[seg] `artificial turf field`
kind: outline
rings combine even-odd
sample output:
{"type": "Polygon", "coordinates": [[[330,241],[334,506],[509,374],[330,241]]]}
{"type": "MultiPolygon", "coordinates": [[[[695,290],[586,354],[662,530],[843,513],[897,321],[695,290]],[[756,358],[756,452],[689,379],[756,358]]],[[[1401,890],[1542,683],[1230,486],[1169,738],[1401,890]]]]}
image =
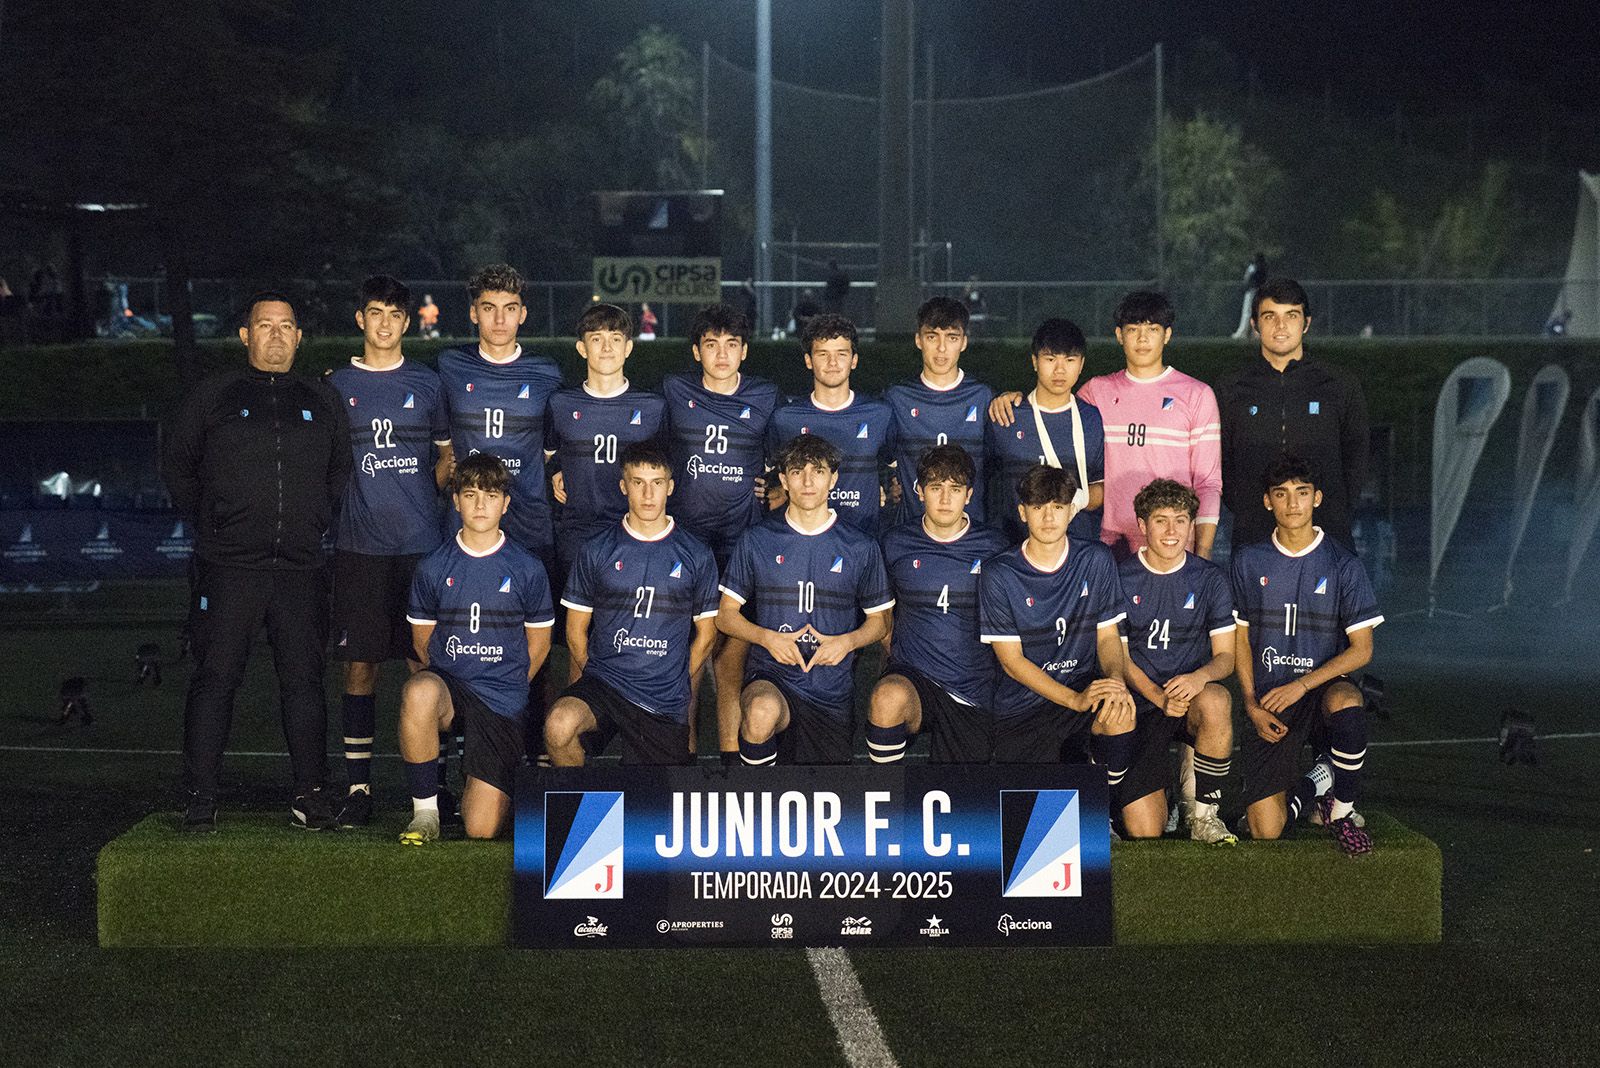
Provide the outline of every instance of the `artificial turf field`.
{"type": "MultiPolygon", "coordinates": [[[[1542,734],[1594,732],[1600,676],[1594,625],[1576,614],[1524,610],[1466,621],[1395,620],[1380,629],[1375,672],[1386,680],[1393,719],[1374,723],[1365,808],[1386,810],[1436,841],[1445,855],[1444,930],[1440,946],[1122,947],[1110,950],[872,950],[849,955],[893,1058],[902,1064],[1544,1064],[1595,1064],[1600,1048],[1600,870],[1594,777],[1600,737],[1544,738],[1538,768],[1501,766],[1489,736],[1506,704],[1534,712],[1542,734]]],[[[153,637],[174,650],[181,588],[113,588],[64,607],[50,601],[7,604],[0,632],[0,661],[7,665],[0,733],[0,769],[20,805],[8,826],[0,883],[1,1064],[575,1062],[587,1064],[846,1063],[805,953],[795,950],[536,953],[509,949],[100,950],[96,942],[95,854],[148,813],[172,805],[175,755],[91,750],[176,750],[184,667],[170,664],[161,690],[133,688],[132,649],[153,637]],[[100,720],[90,729],[51,726],[59,678],[87,674],[100,720]]],[[[235,723],[232,749],[253,753],[281,750],[265,655],[254,661],[235,723]]],[[[286,816],[283,757],[231,758],[229,804],[286,816]]],[[[404,806],[397,765],[378,762],[380,804],[404,806]]],[[[394,752],[392,721],[379,735],[378,752],[394,752]]],[[[1578,609],[1596,600],[1588,583],[1578,609]]]]}

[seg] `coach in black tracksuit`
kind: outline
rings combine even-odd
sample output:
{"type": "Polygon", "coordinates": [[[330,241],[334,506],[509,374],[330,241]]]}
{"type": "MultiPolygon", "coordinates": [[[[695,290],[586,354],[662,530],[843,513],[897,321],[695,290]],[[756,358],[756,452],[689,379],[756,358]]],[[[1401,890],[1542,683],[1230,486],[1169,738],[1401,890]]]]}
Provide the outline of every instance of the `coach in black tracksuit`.
{"type": "Polygon", "coordinates": [[[265,293],[253,298],[240,336],[248,348],[248,368],[210,375],[188,395],[169,436],[164,473],[176,507],[195,521],[196,557],[191,606],[192,648],[196,663],[187,694],[184,730],[184,770],[190,801],[183,825],[194,830],[214,830],[218,781],[236,693],[242,682],[252,637],[264,625],[272,650],[294,780],[293,823],[316,829],[334,825],[332,806],[321,790],[326,774],[326,716],[322,671],[327,631],[327,593],[322,540],[350,474],[349,423],[340,399],[326,384],[291,374],[300,335],[291,303],[279,293],[265,293]]]}
{"type": "Polygon", "coordinates": [[[1263,505],[1262,477],[1267,468],[1282,456],[1292,455],[1314,463],[1323,500],[1316,512],[1316,523],[1331,537],[1353,551],[1352,517],[1365,480],[1370,444],[1367,405],[1359,383],[1352,376],[1310,356],[1302,338],[1310,322],[1310,306],[1303,288],[1289,278],[1270,278],[1256,293],[1252,323],[1261,338],[1261,354],[1218,391],[1222,426],[1223,502],[1233,514],[1233,548],[1265,540],[1275,527],[1272,515],[1263,505]]]}

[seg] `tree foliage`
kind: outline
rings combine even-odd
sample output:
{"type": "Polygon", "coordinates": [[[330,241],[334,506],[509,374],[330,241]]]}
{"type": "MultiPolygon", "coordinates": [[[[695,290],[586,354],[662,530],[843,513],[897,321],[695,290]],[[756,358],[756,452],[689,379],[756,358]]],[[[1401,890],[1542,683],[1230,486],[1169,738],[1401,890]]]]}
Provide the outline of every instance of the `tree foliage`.
{"type": "MultiPolygon", "coordinates": [[[[1283,183],[1283,172],[1268,154],[1246,140],[1239,128],[1202,113],[1187,121],[1168,116],[1163,123],[1161,136],[1163,207],[1162,239],[1167,276],[1180,281],[1236,277],[1257,250],[1274,256],[1278,249],[1272,233],[1283,183]]],[[[1154,152],[1145,156],[1143,181],[1152,188],[1156,179],[1154,152]]]]}
{"type": "Polygon", "coordinates": [[[612,188],[696,188],[707,148],[701,129],[699,109],[700,75],[681,39],[657,26],[648,27],[618,53],[610,71],[595,82],[588,99],[609,163],[607,176],[612,188]]]}
{"type": "Polygon", "coordinates": [[[1509,268],[1516,253],[1515,236],[1523,230],[1527,215],[1512,190],[1508,166],[1498,161],[1485,164],[1473,185],[1433,202],[1406,201],[1390,189],[1375,189],[1365,211],[1345,221],[1344,227],[1355,247],[1363,251],[1369,271],[1392,277],[1452,278],[1489,278],[1509,268]]]}

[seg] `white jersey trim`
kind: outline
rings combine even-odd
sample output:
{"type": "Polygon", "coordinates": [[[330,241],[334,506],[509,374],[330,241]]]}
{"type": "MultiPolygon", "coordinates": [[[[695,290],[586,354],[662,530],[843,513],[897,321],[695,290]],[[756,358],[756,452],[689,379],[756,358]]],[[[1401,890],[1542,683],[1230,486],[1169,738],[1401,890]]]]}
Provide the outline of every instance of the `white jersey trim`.
{"type": "Polygon", "coordinates": [[[1353,624],[1344,629],[1347,635],[1359,630],[1369,628],[1374,628],[1384,622],[1384,616],[1380,615],[1353,624]]]}
{"type": "Polygon", "coordinates": [[[1273,545],[1282,555],[1292,558],[1300,558],[1308,555],[1321,545],[1324,537],[1323,529],[1319,526],[1312,527],[1317,533],[1311,543],[1305,548],[1299,551],[1291,551],[1284,547],[1278,538],[1276,529],[1272,532],[1271,539],[1273,545]]]}
{"type": "Polygon", "coordinates": [[[455,536],[456,543],[461,550],[469,556],[476,558],[483,558],[496,554],[506,543],[506,534],[501,530],[499,539],[492,549],[481,552],[474,551],[466,546],[460,537],[462,532],[458,531],[455,536]]]}

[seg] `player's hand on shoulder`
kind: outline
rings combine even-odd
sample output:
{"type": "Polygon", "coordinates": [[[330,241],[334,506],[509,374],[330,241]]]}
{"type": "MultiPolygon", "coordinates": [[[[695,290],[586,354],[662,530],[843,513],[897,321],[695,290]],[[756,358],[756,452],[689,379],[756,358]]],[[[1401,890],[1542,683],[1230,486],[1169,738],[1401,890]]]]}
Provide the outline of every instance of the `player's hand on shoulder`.
{"type": "Polygon", "coordinates": [[[994,396],[988,410],[990,420],[1000,426],[1004,427],[1012,425],[1014,418],[1014,409],[1023,400],[1023,394],[1018,391],[1011,391],[994,396]]]}
{"type": "Polygon", "coordinates": [[[551,490],[553,499],[564,506],[568,503],[568,499],[564,481],[564,472],[557,471],[552,474],[551,481],[551,490]]]}

